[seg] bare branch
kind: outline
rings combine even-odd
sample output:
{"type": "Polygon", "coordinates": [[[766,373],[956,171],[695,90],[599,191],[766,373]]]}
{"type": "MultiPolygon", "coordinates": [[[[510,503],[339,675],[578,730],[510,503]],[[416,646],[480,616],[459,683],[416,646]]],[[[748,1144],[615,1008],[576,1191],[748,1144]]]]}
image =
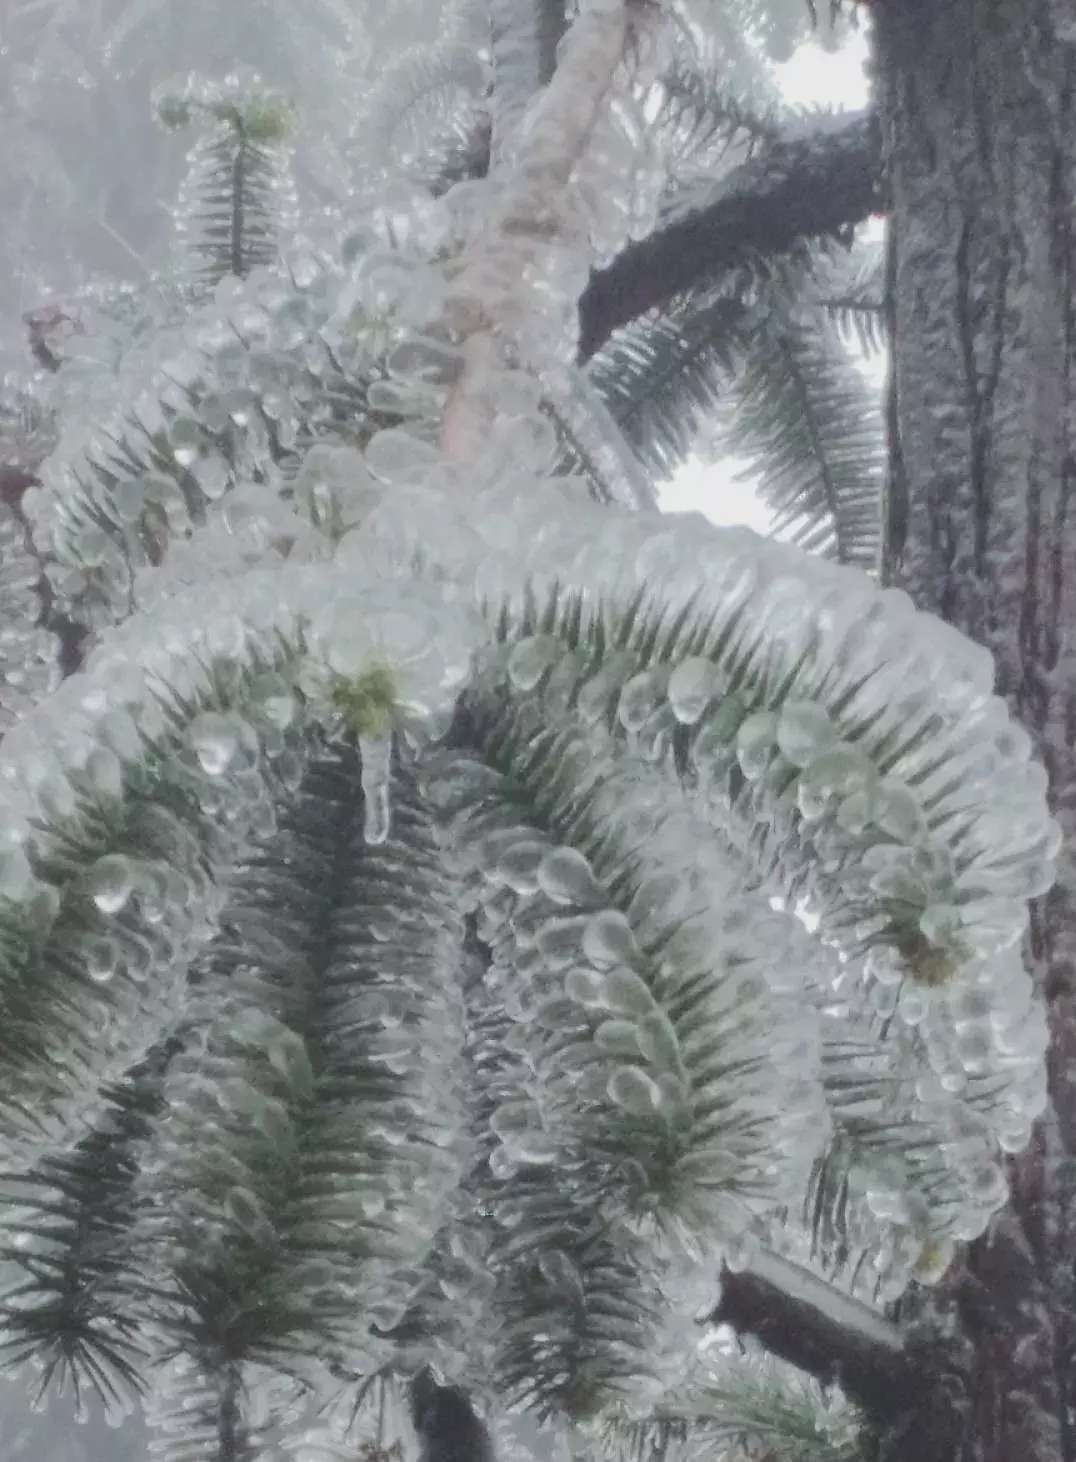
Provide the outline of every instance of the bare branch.
{"type": "Polygon", "coordinates": [[[712,282],[724,272],[755,259],[785,252],[801,239],[842,233],[883,208],[881,133],[874,114],[861,112],[845,115],[820,129],[789,136],[731,172],[720,182],[710,203],[627,248],[608,267],[594,273],[580,301],[580,361],[588,360],[616,329],[694,287],[712,282]]]}
{"type": "Polygon", "coordinates": [[[907,1399],[915,1373],[905,1352],[902,1331],[872,1309],[830,1285],[806,1269],[778,1255],[764,1252],[755,1259],[749,1272],[724,1271],[720,1302],[707,1318],[710,1323],[728,1325],[739,1333],[752,1335],[774,1355],[827,1384],[837,1384],[872,1417],[889,1416],[907,1399]]]}

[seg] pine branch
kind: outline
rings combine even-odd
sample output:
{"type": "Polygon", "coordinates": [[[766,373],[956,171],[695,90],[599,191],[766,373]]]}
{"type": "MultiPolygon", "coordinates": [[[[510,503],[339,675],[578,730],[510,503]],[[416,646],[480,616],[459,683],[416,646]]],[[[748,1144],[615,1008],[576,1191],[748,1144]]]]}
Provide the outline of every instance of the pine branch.
{"type": "Polygon", "coordinates": [[[703,1356],[691,1362],[685,1378],[671,1388],[648,1417],[610,1415],[601,1425],[602,1455],[612,1462],[647,1462],[673,1454],[687,1462],[708,1462],[717,1457],[723,1462],[861,1462],[859,1412],[841,1395],[833,1395],[813,1381],[770,1357],[761,1363],[756,1356],[737,1360],[724,1356],[713,1364],[703,1356]]]}
{"type": "Polygon", "coordinates": [[[742,365],[749,343],[744,327],[749,315],[743,296],[754,281],[750,276],[741,280],[732,275],[726,282],[737,287],[699,292],[673,302],[671,308],[639,318],[613,336],[588,363],[587,372],[615,420],[656,479],[667,477],[688,457],[705,422],[712,419],[736,369],[742,365]]]}
{"type": "Polygon", "coordinates": [[[165,93],[158,101],[158,115],[163,126],[172,131],[191,126],[193,120],[212,123],[209,132],[193,149],[179,217],[179,233],[185,245],[185,263],[201,290],[212,290],[225,276],[245,277],[253,269],[271,263],[276,256],[276,233],[280,218],[280,192],[285,170],[283,144],[291,128],[291,108],[282,96],[255,84],[246,94],[229,84],[216,88],[192,81],[179,94],[165,93]]]}
{"type": "Polygon", "coordinates": [[[837,236],[881,209],[881,138],[877,120],[872,113],[858,112],[836,119],[824,128],[788,135],[764,154],[733,170],[717,185],[711,203],[625,249],[609,266],[594,273],[580,301],[580,360],[588,360],[617,329],[689,289],[717,279],[723,273],[760,255],[769,256],[786,251],[805,237],[837,236]]]}
{"type": "Polygon", "coordinates": [[[758,494],[774,514],[774,529],[808,551],[820,552],[871,571],[877,564],[885,442],[877,393],[854,362],[829,314],[787,308],[779,293],[774,303],[754,312],[745,331],[751,343],[744,371],[740,372],[719,412],[715,442],[750,464],[741,477],[758,480],[758,494]]]}

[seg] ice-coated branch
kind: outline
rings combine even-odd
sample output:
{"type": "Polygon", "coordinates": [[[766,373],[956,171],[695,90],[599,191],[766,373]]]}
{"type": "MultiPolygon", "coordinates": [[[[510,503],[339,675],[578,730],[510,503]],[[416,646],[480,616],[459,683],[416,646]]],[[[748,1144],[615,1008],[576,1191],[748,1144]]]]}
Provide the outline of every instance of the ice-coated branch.
{"type": "Polygon", "coordinates": [[[906,1355],[901,1330],[866,1305],[830,1285],[811,1272],[773,1252],[763,1251],[754,1258],[750,1271],[724,1271],[720,1301],[708,1317],[710,1323],[728,1325],[739,1333],[754,1336],[774,1355],[827,1384],[839,1383],[847,1395],[874,1417],[891,1413],[906,1395],[912,1382],[912,1367],[906,1355]]]}
{"type": "Polygon", "coordinates": [[[492,155],[495,162],[502,158],[533,95],[552,80],[556,63],[556,49],[565,28],[565,0],[495,0],[491,7],[494,74],[492,97],[492,155]]]}
{"type": "Polygon", "coordinates": [[[881,138],[874,113],[857,112],[827,121],[824,126],[788,135],[770,149],[730,172],[716,187],[710,202],[638,242],[631,243],[606,267],[594,272],[580,300],[580,361],[589,360],[615,330],[691,288],[712,281],[725,272],[758,257],[782,253],[803,239],[837,234],[883,208],[881,138]]]}
{"type": "Polygon", "coordinates": [[[453,280],[454,325],[469,337],[463,374],[444,414],[441,441],[448,455],[463,461],[480,439],[487,412],[480,398],[489,367],[502,356],[503,343],[548,334],[537,320],[552,301],[559,312],[576,292],[592,254],[573,179],[617,92],[617,77],[628,58],[641,56],[645,24],[658,8],[646,0],[624,0],[619,6],[585,8],[567,36],[562,59],[549,84],[534,101],[509,163],[490,174],[490,215],[465,249],[453,280]]]}

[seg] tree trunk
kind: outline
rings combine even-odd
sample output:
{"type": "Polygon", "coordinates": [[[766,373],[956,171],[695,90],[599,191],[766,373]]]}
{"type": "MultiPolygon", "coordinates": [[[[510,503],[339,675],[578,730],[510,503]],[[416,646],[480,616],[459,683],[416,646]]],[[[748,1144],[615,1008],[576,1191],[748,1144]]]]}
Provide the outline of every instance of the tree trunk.
{"type": "Polygon", "coordinates": [[[921,1401],[877,1438],[885,1462],[1068,1462],[1076,1457],[1076,873],[1071,841],[1076,825],[1076,526],[1069,523],[1076,472],[1076,399],[1073,386],[1076,252],[1076,0],[875,0],[877,60],[892,219],[889,294],[894,351],[888,402],[890,482],[885,551],[887,579],[994,651],[999,686],[1036,742],[1051,777],[1053,804],[1066,838],[1057,887],[1034,911],[1027,945],[1051,1021],[1050,1104],[1029,1150],[1011,1162],[1012,1202],[924,1304],[910,1331],[910,1347],[925,1346],[921,1401]]]}

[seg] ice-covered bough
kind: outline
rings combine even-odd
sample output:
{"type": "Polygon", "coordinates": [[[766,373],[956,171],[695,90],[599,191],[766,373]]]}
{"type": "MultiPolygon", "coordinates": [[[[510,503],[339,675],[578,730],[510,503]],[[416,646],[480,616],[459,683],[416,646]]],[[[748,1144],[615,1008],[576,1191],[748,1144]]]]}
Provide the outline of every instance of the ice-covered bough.
{"type": "MultiPolygon", "coordinates": [[[[247,1318],[241,1357],[314,1383],[320,1365],[362,1369],[389,1354],[387,1333],[418,1310],[448,1371],[495,1375],[508,1390],[579,1417],[672,1381],[668,1314],[691,1266],[749,1262],[753,1244],[784,1244],[824,1161],[838,1153],[848,1180],[848,1242],[869,1249],[884,1292],[938,1269],[950,1243],[977,1235],[1004,1200],[1003,1153],[1021,1148],[1044,1104],[1045,1021],[1020,955],[1029,901],[1048,889],[1059,839],[1028,739],[993,692],[990,656],[893,591],[749,532],[639,508],[622,441],[592,465],[613,505],[590,501],[594,482],[558,470],[560,439],[537,359],[566,392],[563,341],[587,248],[631,231],[646,187],[598,188],[637,120],[613,109],[579,123],[563,193],[544,237],[528,213],[562,154],[516,148],[528,166],[394,220],[395,247],[378,228],[224,285],[159,347],[141,432],[108,452],[78,427],[63,442],[26,507],[58,601],[99,630],[84,667],[25,713],[0,742],[0,1136],[9,1170],[47,1161],[111,1119],[121,1080],[149,1093],[130,1205],[132,1301],[202,1358],[181,1384],[210,1397],[223,1300],[247,1318]],[[463,268],[448,247],[474,212],[463,268]]],[[[606,4],[590,16],[596,53],[618,10],[606,4]]],[[[131,382],[120,366],[115,431],[131,382]]]]}

